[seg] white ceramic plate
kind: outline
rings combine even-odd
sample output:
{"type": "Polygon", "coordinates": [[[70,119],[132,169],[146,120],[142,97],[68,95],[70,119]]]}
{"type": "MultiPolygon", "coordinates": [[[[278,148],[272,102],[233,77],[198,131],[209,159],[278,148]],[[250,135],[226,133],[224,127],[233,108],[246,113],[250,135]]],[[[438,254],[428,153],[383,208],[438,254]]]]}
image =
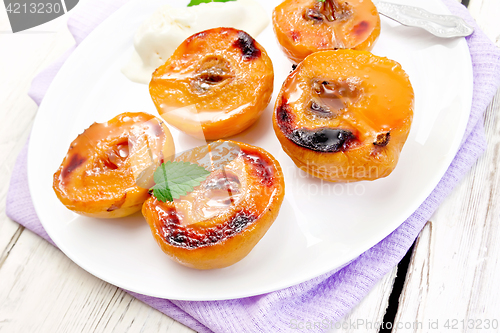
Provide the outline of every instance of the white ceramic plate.
{"type": "MultiPolygon", "coordinates": [[[[101,220],[79,216],[69,211],[59,202],[52,189],[52,177],[66,153],[71,141],[93,122],[104,122],[124,111],[145,111],[157,115],[146,85],[134,84],[121,74],[120,68],[129,58],[132,51],[132,38],[137,26],[164,2],[183,7],[188,1],[166,0],[137,0],[126,5],[104,22],[83,42],[66,62],[51,86],[37,114],[29,146],[28,167],[29,184],[36,211],[48,234],[66,255],[87,271],[108,282],[131,291],[157,297],[187,300],[211,300],[237,298],[266,293],[300,283],[341,266],[376,244],[395,229],[416,210],[437,184],[451,162],[460,144],[469,115],[472,97],[472,69],[469,51],[464,39],[439,39],[420,29],[404,27],[382,17],[382,33],[372,53],[398,60],[409,75],[416,95],[416,107],[412,129],[396,169],[389,177],[372,182],[333,184],[307,177],[297,169],[282,149],[272,130],[271,117],[274,99],[256,125],[233,139],[263,147],[278,159],[285,172],[286,195],[278,218],[265,236],[245,259],[228,268],[209,271],[199,271],[183,267],[167,258],[153,240],[149,228],[140,214],[117,220],[101,220]]],[[[291,67],[276,43],[272,27],[268,27],[257,39],[267,50],[273,61],[275,72],[275,97],[291,67]]],[[[449,13],[441,2],[434,0],[408,0],[400,3],[412,4],[437,13],[449,13]]],[[[201,143],[171,128],[178,153],[201,143]]],[[[278,0],[260,0],[270,16],[278,0]]]]}

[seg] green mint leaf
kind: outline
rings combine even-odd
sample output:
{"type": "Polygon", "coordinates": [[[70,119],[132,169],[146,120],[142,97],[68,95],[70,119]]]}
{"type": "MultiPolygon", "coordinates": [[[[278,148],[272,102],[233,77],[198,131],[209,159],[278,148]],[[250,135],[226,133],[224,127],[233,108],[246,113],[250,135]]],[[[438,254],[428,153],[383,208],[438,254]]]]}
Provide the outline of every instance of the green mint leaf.
{"type": "Polygon", "coordinates": [[[206,179],[210,172],[197,164],[193,164],[188,162],[173,162],[169,161],[161,164],[154,173],[154,178],[155,184],[152,188],[154,197],[163,202],[172,201],[190,192],[203,181],[206,179]]]}
{"type": "Polygon", "coordinates": [[[325,0],[316,0],[319,2],[325,2],[325,0]]]}
{"type": "Polygon", "coordinates": [[[188,7],[198,5],[202,3],[219,2],[223,2],[236,1],[234,0],[191,0],[189,4],[187,5],[188,7]]]}

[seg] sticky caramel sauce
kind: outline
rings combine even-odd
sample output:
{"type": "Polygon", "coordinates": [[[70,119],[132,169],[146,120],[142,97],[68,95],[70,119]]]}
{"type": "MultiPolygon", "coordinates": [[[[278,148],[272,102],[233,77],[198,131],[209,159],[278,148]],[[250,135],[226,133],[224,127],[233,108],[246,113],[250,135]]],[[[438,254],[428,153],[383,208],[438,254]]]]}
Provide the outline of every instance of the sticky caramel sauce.
{"type": "Polygon", "coordinates": [[[274,27],[279,41],[287,55],[295,62],[299,62],[309,54],[320,50],[335,49],[348,49],[371,50],[380,30],[380,20],[376,8],[370,0],[326,0],[322,2],[315,0],[286,0],[277,6],[273,14],[274,27]]]}
{"type": "MultiPolygon", "coordinates": [[[[278,111],[278,122],[284,131],[290,133],[295,129],[301,129],[328,128],[339,129],[352,133],[360,143],[368,142],[377,142],[377,137],[382,133],[387,133],[396,128],[402,127],[411,117],[412,110],[408,110],[407,106],[412,104],[413,94],[409,94],[401,77],[390,74],[401,69],[389,64],[384,63],[372,64],[374,60],[367,57],[365,61],[353,66],[330,65],[328,69],[309,66],[304,70],[295,70],[284,83],[281,109],[289,109],[288,115],[281,114],[281,118],[294,118],[293,125],[280,120],[278,111]],[[387,91],[391,91],[390,97],[387,97],[387,91]]],[[[299,69],[305,68],[307,64],[299,65],[299,69]]],[[[347,56],[344,61],[350,61],[347,56]]]]}
{"type": "Polygon", "coordinates": [[[126,202],[127,193],[131,199],[143,192],[146,194],[151,184],[154,170],[163,160],[173,154],[173,145],[164,143],[171,140],[170,134],[166,135],[159,120],[153,116],[143,113],[124,113],[105,123],[94,123],[73,141],[68,152],[59,169],[54,176],[54,190],[63,203],[73,206],[93,206],[91,202],[101,202],[109,207],[103,210],[110,212],[117,210],[126,202]]]}
{"type": "Polygon", "coordinates": [[[314,176],[330,181],[349,181],[374,180],[388,176],[394,169],[409,133],[413,116],[414,102],[414,93],[408,76],[397,62],[386,58],[376,56],[367,51],[345,50],[330,50],[316,52],[306,57],[289,76],[285,81],[278,97],[273,118],[273,128],[284,150],[292,159],[297,166],[314,176]]]}
{"type": "MultiPolygon", "coordinates": [[[[163,240],[174,246],[193,248],[213,244],[239,233],[263,214],[269,202],[277,190],[277,170],[267,159],[256,151],[241,149],[233,160],[219,168],[215,168],[207,178],[191,192],[171,202],[163,203],[154,198],[146,202],[145,209],[156,216],[157,229],[163,240]]],[[[201,153],[196,154],[190,153],[190,157],[203,157],[201,153]]],[[[189,159],[181,155],[175,159],[185,160],[189,159]]],[[[205,151],[200,147],[200,151],[205,151]]]]}
{"type": "Polygon", "coordinates": [[[184,41],[164,65],[159,67],[155,72],[150,83],[150,94],[160,115],[170,124],[191,136],[213,140],[236,134],[246,128],[258,118],[270,100],[272,94],[274,74],[271,61],[264,49],[246,32],[228,28],[219,28],[205,31],[194,35],[184,41]]]}

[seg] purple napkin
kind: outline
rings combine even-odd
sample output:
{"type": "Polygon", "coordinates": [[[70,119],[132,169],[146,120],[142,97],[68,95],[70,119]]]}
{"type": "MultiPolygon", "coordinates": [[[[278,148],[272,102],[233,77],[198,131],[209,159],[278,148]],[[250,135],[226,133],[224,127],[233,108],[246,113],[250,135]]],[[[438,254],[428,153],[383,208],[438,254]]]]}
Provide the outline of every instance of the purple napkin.
{"type": "MultiPolygon", "coordinates": [[[[398,264],[432,214],[484,151],[486,145],[482,121],[483,114],[493,97],[500,83],[500,50],[493,45],[479,28],[466,9],[454,0],[443,0],[453,14],[463,17],[467,22],[475,27],[475,33],[467,39],[472,58],[474,79],[473,100],[471,114],[462,145],[451,165],[435,189],[420,207],[396,230],[375,246],[341,269],[323,275],[301,284],[271,293],[240,299],[221,301],[182,301],[162,299],[131,293],[135,297],[182,323],[199,332],[287,332],[291,330],[291,323],[303,321],[335,323],[351,310],[370,290],[378,280],[398,264]]],[[[51,242],[35,213],[27,184],[27,145],[18,158],[12,177],[7,199],[7,216],[51,242]]],[[[67,23],[78,44],[103,20],[128,0],[116,0],[112,2],[97,0],[87,0],[79,5],[67,23]]],[[[39,105],[52,80],[61,66],[74,49],[73,47],[58,61],[38,75],[33,81],[30,95],[39,105]]],[[[326,331],[327,327],[320,327],[316,331],[326,331]]]]}

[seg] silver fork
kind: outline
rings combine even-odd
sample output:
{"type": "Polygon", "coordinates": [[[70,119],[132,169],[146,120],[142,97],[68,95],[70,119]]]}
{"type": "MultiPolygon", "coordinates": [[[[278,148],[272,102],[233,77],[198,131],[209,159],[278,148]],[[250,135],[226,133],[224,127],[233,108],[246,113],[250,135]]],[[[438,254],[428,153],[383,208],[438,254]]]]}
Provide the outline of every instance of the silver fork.
{"type": "Polygon", "coordinates": [[[406,26],[419,27],[424,29],[436,36],[445,38],[469,36],[473,33],[474,29],[460,17],[451,15],[440,15],[431,13],[421,8],[411,6],[403,5],[381,1],[374,1],[379,13],[406,26]]]}

